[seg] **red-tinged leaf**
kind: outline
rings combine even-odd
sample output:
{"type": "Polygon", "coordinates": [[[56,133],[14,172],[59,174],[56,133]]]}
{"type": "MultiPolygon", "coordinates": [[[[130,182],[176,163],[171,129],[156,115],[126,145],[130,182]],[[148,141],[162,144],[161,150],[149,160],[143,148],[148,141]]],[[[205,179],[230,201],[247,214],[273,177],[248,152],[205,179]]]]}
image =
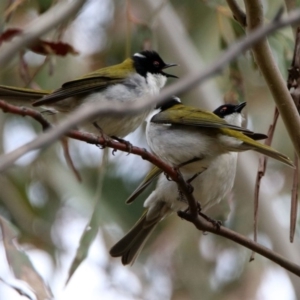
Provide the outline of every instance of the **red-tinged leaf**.
{"type": "Polygon", "coordinates": [[[32,46],[31,45],[30,50],[38,54],[45,55],[52,54],[62,56],[69,54],[77,55],[78,53],[72,46],[66,43],[60,42],[51,42],[43,40],[40,40],[32,46]]]}
{"type": "Polygon", "coordinates": [[[22,32],[22,30],[17,28],[9,28],[0,35],[0,45],[4,42],[10,41],[11,39],[17,35],[21,34],[22,32]]]}
{"type": "Polygon", "coordinates": [[[44,300],[52,298],[52,294],[50,290],[47,286],[43,281],[41,277],[34,268],[30,260],[25,252],[19,249],[18,249],[16,241],[18,234],[15,228],[7,221],[0,216],[0,224],[2,232],[3,238],[3,242],[5,250],[8,263],[14,273],[15,277],[26,282],[32,289],[35,295],[37,300],[44,300]]]}

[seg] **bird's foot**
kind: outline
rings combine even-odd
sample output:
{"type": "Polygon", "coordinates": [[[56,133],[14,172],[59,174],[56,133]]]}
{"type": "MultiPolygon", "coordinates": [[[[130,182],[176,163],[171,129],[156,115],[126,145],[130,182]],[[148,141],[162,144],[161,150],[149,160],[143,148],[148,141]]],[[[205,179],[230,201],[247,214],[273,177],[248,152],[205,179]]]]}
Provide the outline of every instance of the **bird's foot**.
{"type": "Polygon", "coordinates": [[[209,222],[213,224],[216,228],[218,230],[220,230],[220,228],[222,224],[223,223],[219,220],[216,220],[211,218],[205,214],[200,211],[198,212],[200,216],[201,216],[209,222]]]}
{"type": "Polygon", "coordinates": [[[113,139],[118,141],[119,142],[125,144],[127,149],[129,155],[132,151],[132,147],[133,147],[131,143],[128,141],[118,137],[114,136],[112,136],[113,139]]]}
{"type": "Polygon", "coordinates": [[[101,149],[102,149],[106,148],[108,144],[111,139],[108,135],[106,135],[100,126],[95,122],[93,124],[95,128],[99,131],[100,135],[100,136],[104,141],[99,145],[97,146],[101,149]]]}

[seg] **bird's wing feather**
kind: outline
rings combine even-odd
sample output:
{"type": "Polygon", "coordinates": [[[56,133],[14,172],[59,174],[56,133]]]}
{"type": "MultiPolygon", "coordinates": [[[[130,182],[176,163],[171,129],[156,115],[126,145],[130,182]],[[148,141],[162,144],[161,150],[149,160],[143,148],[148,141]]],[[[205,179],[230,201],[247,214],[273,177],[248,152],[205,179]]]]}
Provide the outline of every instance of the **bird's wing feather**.
{"type": "Polygon", "coordinates": [[[61,88],[57,89],[52,93],[33,103],[33,107],[34,106],[48,105],[70,97],[76,96],[80,94],[93,92],[102,90],[113,84],[122,83],[126,77],[132,73],[134,69],[133,70],[132,60],[128,59],[123,62],[123,63],[105,68],[97,70],[77,79],[64,83],[61,88]]]}
{"type": "Polygon", "coordinates": [[[151,122],[156,123],[172,124],[177,125],[182,125],[198,127],[219,129],[220,128],[226,128],[250,134],[252,132],[247,129],[227,123],[224,119],[220,118],[216,115],[214,113],[195,108],[194,107],[184,106],[182,104],[178,104],[169,109],[163,111],[157,114],[152,117],[151,122]]]}
{"type": "Polygon", "coordinates": [[[50,94],[45,96],[40,100],[33,103],[33,106],[49,105],[57,102],[64,99],[82,94],[101,90],[112,84],[122,83],[125,79],[110,79],[102,77],[96,77],[94,78],[81,79],[80,85],[78,82],[68,82],[68,84],[63,86],[59,89],[50,94]]]}
{"type": "Polygon", "coordinates": [[[130,204],[131,203],[148,187],[162,172],[162,170],[155,166],[153,166],[153,167],[148,173],[144,179],[141,183],[135,190],[128,198],[126,201],[126,204],[130,204]]]}

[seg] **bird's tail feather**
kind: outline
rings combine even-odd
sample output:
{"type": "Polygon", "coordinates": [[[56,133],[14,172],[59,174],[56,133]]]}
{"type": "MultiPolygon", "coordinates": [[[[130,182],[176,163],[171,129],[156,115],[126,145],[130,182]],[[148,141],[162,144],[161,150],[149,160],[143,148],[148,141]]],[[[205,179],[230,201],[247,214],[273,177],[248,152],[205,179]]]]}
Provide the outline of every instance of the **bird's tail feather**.
{"type": "Polygon", "coordinates": [[[9,102],[9,103],[17,105],[26,105],[30,104],[46,95],[50,93],[50,91],[42,90],[36,90],[28,88],[21,88],[9,86],[0,85],[0,100],[4,100],[9,102]]]}
{"type": "Polygon", "coordinates": [[[292,167],[295,167],[293,163],[290,159],[290,158],[283,154],[277,151],[271,147],[257,142],[255,141],[254,141],[250,143],[244,143],[248,150],[250,145],[252,149],[264,155],[272,158],[279,161],[292,167]]]}
{"type": "Polygon", "coordinates": [[[145,211],[143,215],[129,232],[118,242],[110,249],[110,255],[113,257],[117,257],[121,256],[123,265],[133,264],[146,242],[148,238],[160,220],[160,218],[155,219],[150,222],[147,219],[147,211],[145,211]]]}

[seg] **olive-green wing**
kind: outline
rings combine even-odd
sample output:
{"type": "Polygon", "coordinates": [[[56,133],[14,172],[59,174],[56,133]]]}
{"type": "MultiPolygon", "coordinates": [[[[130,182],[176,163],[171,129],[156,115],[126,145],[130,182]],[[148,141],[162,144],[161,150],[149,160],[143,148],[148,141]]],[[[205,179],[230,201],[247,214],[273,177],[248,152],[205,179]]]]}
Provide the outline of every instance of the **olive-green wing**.
{"type": "Polygon", "coordinates": [[[157,177],[162,173],[162,170],[155,166],[153,166],[153,167],[149,172],[141,183],[136,189],[128,198],[126,201],[127,204],[129,204],[133,202],[157,177]]]}
{"type": "Polygon", "coordinates": [[[38,99],[42,98],[42,97],[51,93],[51,91],[43,90],[36,90],[28,88],[21,88],[17,87],[0,85],[0,99],[5,100],[23,100],[28,101],[32,100],[31,102],[38,99]]]}
{"type": "Polygon", "coordinates": [[[49,105],[51,104],[70,97],[77,96],[81,94],[88,93],[95,91],[99,91],[106,88],[111,85],[114,84],[122,83],[127,76],[133,72],[132,60],[128,59],[123,62],[123,63],[109,67],[100,69],[77,79],[64,83],[61,88],[57,89],[52,93],[33,103],[33,106],[49,105]]]}
{"type": "Polygon", "coordinates": [[[151,122],[156,123],[171,124],[191,126],[209,128],[216,128],[214,129],[226,128],[250,134],[252,131],[238,126],[232,125],[228,123],[223,119],[211,112],[188,106],[185,106],[181,104],[177,104],[166,110],[160,112],[152,117],[151,122]]]}

